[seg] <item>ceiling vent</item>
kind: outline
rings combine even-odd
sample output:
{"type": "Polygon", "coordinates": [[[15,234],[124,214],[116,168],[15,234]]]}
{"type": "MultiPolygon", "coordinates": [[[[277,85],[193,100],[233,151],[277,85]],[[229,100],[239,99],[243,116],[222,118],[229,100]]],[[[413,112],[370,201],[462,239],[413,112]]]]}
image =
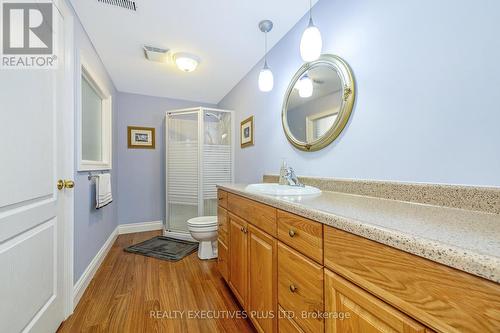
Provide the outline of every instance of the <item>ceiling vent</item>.
{"type": "Polygon", "coordinates": [[[117,6],[122,8],[127,9],[134,11],[136,11],[137,10],[136,3],[135,1],[127,0],[98,0],[98,2],[111,5],[117,6]]]}
{"type": "Polygon", "coordinates": [[[144,50],[145,56],[148,60],[152,61],[161,62],[166,62],[168,58],[167,58],[169,50],[146,45],[145,44],[143,48],[144,50]]]}

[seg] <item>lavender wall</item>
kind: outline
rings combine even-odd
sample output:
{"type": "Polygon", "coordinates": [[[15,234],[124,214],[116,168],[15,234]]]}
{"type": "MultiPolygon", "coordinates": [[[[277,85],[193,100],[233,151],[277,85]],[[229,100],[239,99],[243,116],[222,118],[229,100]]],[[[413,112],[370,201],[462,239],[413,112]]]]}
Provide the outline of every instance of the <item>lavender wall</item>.
{"type": "Polygon", "coordinates": [[[119,193],[118,206],[118,220],[120,224],[160,221],[164,221],[165,211],[165,156],[164,133],[164,119],[166,110],[179,109],[200,106],[202,103],[125,93],[118,93],[117,98],[118,111],[117,118],[117,131],[118,139],[115,148],[118,153],[117,165],[119,166],[118,189],[119,193]],[[156,134],[156,149],[127,149],[127,126],[135,126],[154,127],[156,134]]]}
{"type": "MultiPolygon", "coordinates": [[[[74,222],[74,282],[78,281],[82,274],[108,238],[117,226],[117,199],[118,195],[117,188],[117,153],[114,149],[113,157],[112,184],[113,188],[114,202],[100,210],[94,209],[95,201],[95,187],[87,178],[88,172],[80,173],[75,171],[74,206],[75,211],[74,222]]],[[[75,41],[75,79],[79,80],[78,73],[79,59],[82,55],[90,66],[92,70],[99,78],[105,86],[113,95],[113,117],[115,120],[117,115],[116,98],[116,90],[108,74],[75,13],[74,27],[75,41]]],[[[116,128],[113,128],[113,146],[116,146],[116,128]]],[[[78,137],[75,141],[75,153],[80,142],[78,137]]],[[[75,133],[77,133],[76,128],[77,124],[75,122],[75,133]]],[[[75,165],[79,164],[75,158],[75,165]]]]}
{"type": "Polygon", "coordinates": [[[314,8],[314,20],[321,30],[324,43],[324,52],[336,54],[344,58],[352,67],[357,83],[357,100],[352,117],[343,134],[330,146],[318,152],[307,153],[296,150],[287,141],[282,131],[280,115],[283,96],[289,81],[301,64],[299,46],[301,34],[307,23],[304,17],[270,52],[267,58],[275,76],[275,87],[271,93],[261,93],[257,87],[257,77],[263,62],[257,64],[219,104],[220,107],[237,110],[237,121],[255,114],[255,147],[236,150],[236,177],[239,182],[259,182],[263,173],[279,171],[280,157],[284,156],[300,175],[406,181],[487,185],[500,185],[500,157],[498,146],[500,140],[498,94],[500,87],[500,44],[498,39],[500,2],[493,0],[464,1],[448,0],[373,1],[359,0],[346,1],[320,0],[314,8]]]}

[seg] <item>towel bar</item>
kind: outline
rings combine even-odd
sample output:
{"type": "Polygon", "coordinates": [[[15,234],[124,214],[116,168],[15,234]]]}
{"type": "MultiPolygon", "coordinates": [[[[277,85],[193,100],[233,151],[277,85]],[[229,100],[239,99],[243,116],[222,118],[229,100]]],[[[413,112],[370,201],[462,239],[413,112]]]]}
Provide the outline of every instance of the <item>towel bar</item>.
{"type": "Polygon", "coordinates": [[[100,174],[104,174],[105,173],[93,174],[89,172],[88,177],[88,179],[89,181],[97,178],[100,174]]]}

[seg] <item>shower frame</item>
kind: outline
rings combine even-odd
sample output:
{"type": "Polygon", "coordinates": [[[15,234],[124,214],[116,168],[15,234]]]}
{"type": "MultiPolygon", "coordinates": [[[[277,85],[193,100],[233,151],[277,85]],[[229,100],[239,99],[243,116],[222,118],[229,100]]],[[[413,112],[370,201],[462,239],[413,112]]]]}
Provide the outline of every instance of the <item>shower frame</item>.
{"type": "Polygon", "coordinates": [[[165,129],[165,154],[164,158],[165,164],[165,217],[163,223],[163,235],[169,237],[186,240],[195,241],[188,231],[184,232],[180,231],[171,230],[169,218],[168,163],[169,133],[169,115],[176,115],[197,114],[198,146],[198,161],[197,165],[198,169],[198,216],[203,216],[204,210],[203,185],[203,168],[204,152],[203,147],[205,138],[204,117],[206,112],[218,112],[229,113],[231,118],[230,126],[231,130],[230,138],[231,142],[231,146],[230,150],[231,156],[231,182],[234,182],[235,168],[234,158],[235,156],[236,138],[235,117],[234,111],[229,110],[205,107],[196,107],[192,108],[179,109],[166,111],[164,127],[165,129]]]}

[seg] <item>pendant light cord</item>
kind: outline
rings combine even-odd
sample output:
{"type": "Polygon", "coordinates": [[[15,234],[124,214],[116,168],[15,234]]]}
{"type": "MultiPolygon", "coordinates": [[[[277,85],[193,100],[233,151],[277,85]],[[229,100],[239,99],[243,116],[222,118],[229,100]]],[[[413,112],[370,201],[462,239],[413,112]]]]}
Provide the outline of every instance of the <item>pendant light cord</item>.
{"type": "Polygon", "coordinates": [[[265,56],[264,54],[265,62],[265,67],[267,67],[267,32],[265,32],[265,56]]]}
{"type": "Polygon", "coordinates": [[[312,0],[308,1],[310,2],[310,6],[309,15],[311,21],[312,18],[312,0]]]}

